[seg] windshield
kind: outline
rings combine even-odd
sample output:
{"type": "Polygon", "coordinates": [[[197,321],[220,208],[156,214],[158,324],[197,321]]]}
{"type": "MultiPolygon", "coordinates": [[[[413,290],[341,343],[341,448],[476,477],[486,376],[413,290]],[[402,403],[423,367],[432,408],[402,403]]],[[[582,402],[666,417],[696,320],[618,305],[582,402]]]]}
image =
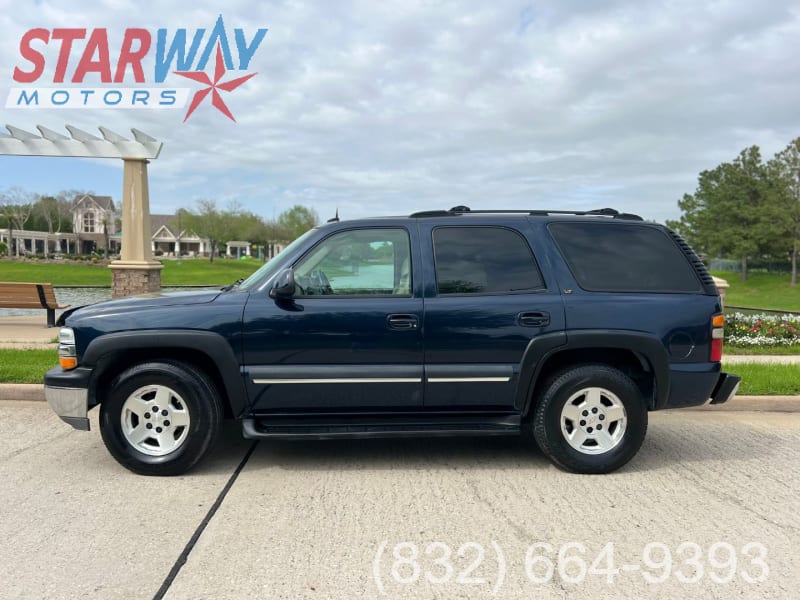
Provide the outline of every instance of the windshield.
{"type": "Polygon", "coordinates": [[[275,256],[266,263],[239,285],[239,289],[248,289],[253,286],[258,282],[263,280],[274,274],[280,261],[277,259],[282,255],[295,249],[316,230],[312,228],[296,239],[283,250],[280,254],[275,256]]]}

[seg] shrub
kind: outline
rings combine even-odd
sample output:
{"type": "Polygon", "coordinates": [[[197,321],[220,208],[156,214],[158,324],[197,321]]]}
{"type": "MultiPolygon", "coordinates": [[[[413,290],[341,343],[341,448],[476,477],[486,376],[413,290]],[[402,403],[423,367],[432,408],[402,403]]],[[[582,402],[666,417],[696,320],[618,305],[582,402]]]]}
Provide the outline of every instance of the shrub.
{"type": "Polygon", "coordinates": [[[727,343],[736,346],[786,346],[800,344],[800,315],[789,314],[779,315],[755,314],[745,314],[738,312],[726,316],[725,331],[725,339],[727,343]]]}

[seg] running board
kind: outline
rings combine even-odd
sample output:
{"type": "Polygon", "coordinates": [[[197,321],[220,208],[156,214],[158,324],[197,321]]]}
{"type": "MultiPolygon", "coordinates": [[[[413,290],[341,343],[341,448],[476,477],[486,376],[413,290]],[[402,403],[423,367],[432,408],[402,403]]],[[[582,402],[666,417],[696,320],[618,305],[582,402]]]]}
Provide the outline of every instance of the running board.
{"type": "Polygon", "coordinates": [[[286,439],[382,438],[389,437],[493,436],[520,434],[521,418],[519,414],[460,416],[445,417],[440,415],[435,416],[394,414],[390,415],[358,415],[323,417],[317,415],[305,417],[295,415],[288,417],[275,415],[243,420],[243,437],[249,439],[275,438],[286,439]]]}

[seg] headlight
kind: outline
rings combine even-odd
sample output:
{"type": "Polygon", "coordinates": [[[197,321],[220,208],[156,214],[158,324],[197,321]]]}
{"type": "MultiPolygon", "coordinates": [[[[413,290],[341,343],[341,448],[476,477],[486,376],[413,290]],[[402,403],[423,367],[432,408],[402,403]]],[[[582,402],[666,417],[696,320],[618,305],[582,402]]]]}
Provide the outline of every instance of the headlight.
{"type": "Polygon", "coordinates": [[[58,347],[59,361],[60,366],[65,370],[74,369],[77,365],[77,358],[75,340],[74,330],[71,328],[60,328],[59,335],[59,343],[58,347]]]}
{"type": "Polygon", "coordinates": [[[75,338],[74,331],[72,328],[64,327],[59,330],[59,344],[71,345],[74,346],[75,344],[75,338]]]}

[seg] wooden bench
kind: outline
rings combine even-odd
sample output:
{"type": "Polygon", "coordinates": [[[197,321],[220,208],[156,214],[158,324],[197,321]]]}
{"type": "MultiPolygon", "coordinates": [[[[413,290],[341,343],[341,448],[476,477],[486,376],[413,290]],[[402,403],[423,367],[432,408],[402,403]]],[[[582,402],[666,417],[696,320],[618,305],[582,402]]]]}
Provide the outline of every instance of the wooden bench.
{"type": "Polygon", "coordinates": [[[47,309],[47,327],[55,327],[55,309],[66,309],[69,305],[58,305],[52,284],[46,283],[30,283],[0,282],[0,308],[41,309],[47,309]]]}

